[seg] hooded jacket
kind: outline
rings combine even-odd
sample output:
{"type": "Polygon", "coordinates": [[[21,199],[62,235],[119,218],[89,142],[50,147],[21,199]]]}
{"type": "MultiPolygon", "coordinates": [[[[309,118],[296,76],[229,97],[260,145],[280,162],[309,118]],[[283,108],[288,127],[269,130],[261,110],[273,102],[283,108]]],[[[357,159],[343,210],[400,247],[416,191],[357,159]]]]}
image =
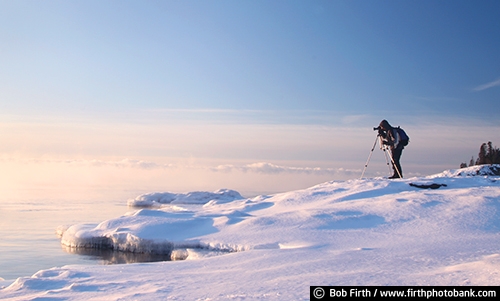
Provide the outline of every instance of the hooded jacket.
{"type": "Polygon", "coordinates": [[[400,137],[398,131],[389,124],[387,120],[382,120],[379,126],[384,130],[386,131],[386,135],[382,135],[385,144],[390,145],[391,149],[396,149],[398,146],[400,141],[400,137]]]}

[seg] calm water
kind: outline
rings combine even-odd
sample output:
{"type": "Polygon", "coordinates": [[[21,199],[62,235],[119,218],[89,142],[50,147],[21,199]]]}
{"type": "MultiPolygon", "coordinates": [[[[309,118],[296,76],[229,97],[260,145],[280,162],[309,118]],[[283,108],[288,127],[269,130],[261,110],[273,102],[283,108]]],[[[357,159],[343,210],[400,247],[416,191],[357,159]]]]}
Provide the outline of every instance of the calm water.
{"type": "Polygon", "coordinates": [[[89,252],[76,254],[62,247],[55,232],[58,225],[70,225],[78,223],[99,223],[105,220],[118,217],[132,210],[126,206],[127,196],[134,197],[141,193],[119,193],[121,197],[107,197],[118,193],[108,193],[102,191],[96,196],[89,198],[71,196],[69,201],[63,197],[37,197],[45,195],[54,195],[53,191],[49,192],[42,190],[33,192],[33,196],[12,197],[5,199],[0,199],[0,277],[9,280],[24,276],[30,276],[42,269],[73,264],[100,264],[133,262],[142,259],[124,258],[109,253],[89,252]]]}
{"type": "Polygon", "coordinates": [[[66,188],[49,188],[45,187],[15,192],[9,191],[0,191],[0,279],[8,280],[4,284],[19,277],[30,276],[40,270],[75,264],[95,265],[100,264],[115,264],[169,260],[163,256],[153,256],[142,254],[131,254],[98,250],[81,250],[69,249],[62,246],[56,234],[56,230],[59,225],[70,225],[83,223],[94,224],[121,216],[128,212],[138,210],[127,206],[127,200],[149,191],[136,191],[120,189],[81,189],[77,191],[76,187],[66,188]]]}

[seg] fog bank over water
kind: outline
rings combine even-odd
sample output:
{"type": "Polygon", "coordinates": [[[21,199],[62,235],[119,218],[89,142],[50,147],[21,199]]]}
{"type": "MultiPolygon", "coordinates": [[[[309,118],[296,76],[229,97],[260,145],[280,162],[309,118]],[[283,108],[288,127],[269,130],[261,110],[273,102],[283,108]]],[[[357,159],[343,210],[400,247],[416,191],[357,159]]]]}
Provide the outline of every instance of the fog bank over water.
{"type": "MultiPolygon", "coordinates": [[[[246,194],[287,191],[311,186],[324,181],[354,179],[359,177],[376,138],[376,133],[371,129],[381,121],[375,116],[335,116],[329,119],[316,112],[305,112],[317,123],[291,124],[273,124],[269,115],[285,116],[278,113],[228,111],[179,111],[177,118],[161,118],[165,112],[155,112],[149,120],[141,113],[124,121],[126,115],[120,114],[108,119],[99,117],[70,120],[59,117],[32,118],[22,122],[12,116],[0,125],[0,133],[6,142],[0,148],[0,189],[50,187],[68,188],[68,193],[74,193],[71,187],[89,187],[88,192],[103,187],[120,190],[185,192],[195,190],[213,191],[222,188],[234,189],[246,194]],[[261,122],[251,119],[260,114],[265,116],[261,122]],[[204,121],[194,119],[199,114],[205,117],[204,121]],[[205,120],[208,114],[212,121],[205,120]]],[[[410,137],[410,143],[405,149],[401,160],[406,177],[432,174],[447,169],[458,168],[460,163],[469,161],[472,156],[476,157],[481,144],[491,140],[495,146],[500,142],[500,133],[497,125],[477,119],[461,120],[446,118],[414,118],[389,120],[394,126],[401,125],[410,137]]],[[[388,171],[384,154],[377,145],[365,175],[369,177],[387,175],[388,171]]],[[[168,109],[167,116],[176,115],[168,109]]]]}

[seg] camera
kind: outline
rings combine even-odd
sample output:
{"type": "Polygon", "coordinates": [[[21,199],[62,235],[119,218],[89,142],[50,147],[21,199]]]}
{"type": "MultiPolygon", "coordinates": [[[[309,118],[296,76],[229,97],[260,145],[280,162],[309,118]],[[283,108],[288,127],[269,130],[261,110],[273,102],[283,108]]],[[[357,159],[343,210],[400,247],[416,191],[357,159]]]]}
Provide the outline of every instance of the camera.
{"type": "Polygon", "coordinates": [[[379,127],[374,127],[373,129],[374,131],[378,131],[378,135],[384,137],[382,138],[386,138],[386,129],[385,131],[382,127],[378,126],[379,127]]]}

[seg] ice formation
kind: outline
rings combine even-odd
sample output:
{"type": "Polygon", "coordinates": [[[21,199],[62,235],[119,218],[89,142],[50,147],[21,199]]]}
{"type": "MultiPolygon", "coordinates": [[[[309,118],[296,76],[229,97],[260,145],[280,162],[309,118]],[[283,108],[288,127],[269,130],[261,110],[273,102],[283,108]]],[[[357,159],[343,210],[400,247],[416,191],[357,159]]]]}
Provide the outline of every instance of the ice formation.
{"type": "Polygon", "coordinates": [[[161,192],[144,194],[128,201],[128,205],[134,207],[152,207],[164,204],[205,204],[211,201],[224,202],[231,202],[231,201],[244,198],[237,191],[226,189],[221,189],[214,192],[208,192],[198,191],[186,193],[179,193],[161,192]]]}
{"type": "Polygon", "coordinates": [[[99,299],[147,300],[160,299],[194,300],[199,299],[230,300],[246,299],[297,300],[309,298],[309,285],[449,286],[474,285],[498,285],[500,279],[500,176],[483,174],[492,167],[479,166],[444,172],[433,176],[393,180],[378,178],[327,182],[306,189],[248,199],[238,199],[228,202],[208,201],[204,205],[180,204],[153,209],[141,209],[129,214],[97,224],[83,224],[60,228],[61,243],[81,249],[102,247],[119,249],[117,260],[129,252],[170,252],[170,257],[187,260],[180,262],[141,263],[117,266],[69,266],[40,271],[31,277],[23,277],[9,283],[1,282],[0,298],[19,300],[43,298],[80,300],[99,299]],[[412,187],[408,183],[438,183],[447,185],[433,190],[412,187]],[[218,252],[234,251],[224,256],[214,256],[218,252]]]}

